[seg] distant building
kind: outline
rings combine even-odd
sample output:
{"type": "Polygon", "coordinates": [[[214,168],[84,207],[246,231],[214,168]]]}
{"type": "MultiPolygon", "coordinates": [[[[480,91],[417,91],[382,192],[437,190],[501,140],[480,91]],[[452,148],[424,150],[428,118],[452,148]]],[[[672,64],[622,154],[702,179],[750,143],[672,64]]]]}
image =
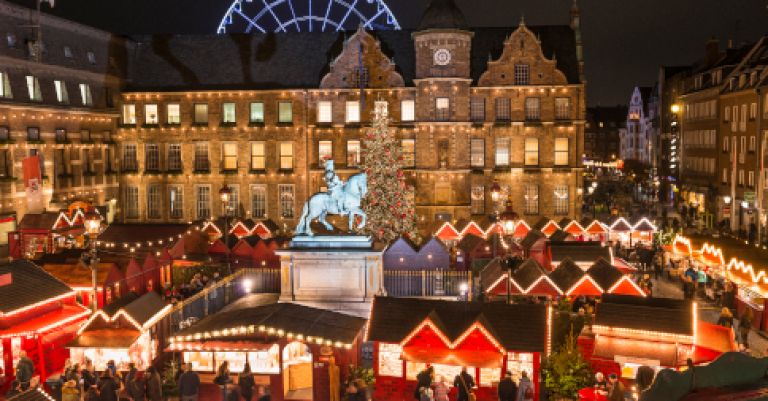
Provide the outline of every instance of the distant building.
{"type": "Polygon", "coordinates": [[[633,160],[650,166],[652,163],[652,158],[653,146],[655,135],[651,121],[653,113],[649,108],[653,88],[649,87],[635,87],[631,96],[626,117],[626,127],[620,131],[620,157],[624,160],[633,160]]]}
{"type": "Polygon", "coordinates": [[[585,160],[596,162],[608,163],[620,159],[620,130],[626,126],[627,106],[616,106],[608,107],[598,106],[587,108],[587,120],[585,124],[584,155],[585,160]]]}

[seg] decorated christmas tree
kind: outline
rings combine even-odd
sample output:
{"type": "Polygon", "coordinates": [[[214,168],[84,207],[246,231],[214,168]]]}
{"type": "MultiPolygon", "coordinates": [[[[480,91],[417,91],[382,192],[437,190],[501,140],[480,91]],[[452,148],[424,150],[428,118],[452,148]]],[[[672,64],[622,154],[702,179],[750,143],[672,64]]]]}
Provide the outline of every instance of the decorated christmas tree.
{"type": "Polygon", "coordinates": [[[363,207],[368,219],[364,231],[378,240],[388,243],[403,235],[417,242],[417,233],[415,223],[415,211],[410,196],[413,190],[406,182],[402,166],[403,158],[399,142],[393,133],[388,128],[387,102],[376,102],[372,127],[368,132],[364,141],[362,167],[368,177],[368,191],[363,201],[363,207]]]}

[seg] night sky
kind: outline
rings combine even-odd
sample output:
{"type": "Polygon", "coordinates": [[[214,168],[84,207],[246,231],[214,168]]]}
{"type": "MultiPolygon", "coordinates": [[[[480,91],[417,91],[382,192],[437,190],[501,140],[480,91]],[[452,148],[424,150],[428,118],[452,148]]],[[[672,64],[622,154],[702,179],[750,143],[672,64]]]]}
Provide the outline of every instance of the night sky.
{"type": "MultiPolygon", "coordinates": [[[[688,65],[703,55],[705,42],[712,36],[718,37],[723,48],[730,38],[735,45],[754,40],[766,32],[768,17],[767,0],[580,0],[589,101],[590,105],[626,104],[634,85],[651,86],[656,80],[659,65],[688,65]]],[[[52,13],[100,28],[118,33],[213,33],[231,0],[57,0],[52,13]]],[[[568,24],[571,0],[456,0],[471,26],[515,26],[523,14],[529,25],[568,24]]],[[[403,28],[415,27],[428,0],[386,0],[403,28]]],[[[34,0],[11,0],[18,3],[32,5],[34,0]]]]}

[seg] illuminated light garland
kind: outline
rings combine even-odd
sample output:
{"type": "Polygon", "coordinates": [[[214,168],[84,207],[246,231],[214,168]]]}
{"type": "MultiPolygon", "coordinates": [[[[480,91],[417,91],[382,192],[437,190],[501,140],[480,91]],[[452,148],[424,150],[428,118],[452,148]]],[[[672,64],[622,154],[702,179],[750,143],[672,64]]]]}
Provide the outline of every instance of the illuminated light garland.
{"type": "Polygon", "coordinates": [[[551,304],[547,304],[546,326],[546,334],[545,351],[545,355],[550,355],[552,351],[552,319],[553,313],[551,304]]]}
{"type": "Polygon", "coordinates": [[[475,230],[481,234],[480,236],[483,237],[485,233],[475,221],[471,221],[461,230],[460,235],[462,237],[466,236],[470,230],[471,229],[475,230]]]}
{"type": "Polygon", "coordinates": [[[0,317],[6,317],[18,314],[44,305],[53,302],[61,300],[68,297],[73,297],[77,295],[77,291],[71,291],[59,295],[55,297],[34,303],[6,313],[0,312],[0,317]]]}
{"type": "Polygon", "coordinates": [[[441,238],[441,233],[445,230],[449,230],[452,234],[451,236],[455,239],[460,239],[462,236],[460,232],[449,222],[445,221],[442,226],[435,231],[433,236],[439,238],[441,238]]]}
{"type": "MultiPolygon", "coordinates": [[[[64,224],[65,222],[68,227],[74,227],[79,217],[82,219],[81,222],[85,219],[84,213],[79,209],[72,215],[71,219],[65,211],[61,211],[50,230],[57,230],[58,223],[63,220],[64,224]]],[[[95,209],[96,213],[99,212],[95,209]]]]}
{"type": "Polygon", "coordinates": [[[624,282],[628,282],[631,286],[635,288],[642,297],[647,297],[647,294],[629,277],[625,275],[620,279],[609,289],[608,289],[607,293],[612,294],[613,294],[616,289],[624,282]]]}
{"type": "Polygon", "coordinates": [[[678,246],[682,246],[686,249],[687,255],[691,255],[693,252],[690,239],[689,239],[678,234],[675,237],[672,244],[672,249],[673,253],[678,254],[683,254],[680,252],[678,252],[678,246]]]}
{"type": "MultiPolygon", "coordinates": [[[[616,226],[620,223],[623,222],[630,230],[631,231],[633,230],[633,226],[623,217],[619,217],[609,228],[610,231],[614,231],[616,226]]],[[[623,231],[618,231],[621,232],[623,231]]]]}
{"type": "Polygon", "coordinates": [[[544,235],[548,237],[552,235],[552,234],[560,229],[559,225],[553,220],[549,220],[542,228],[541,231],[544,235]]]}
{"type": "Polygon", "coordinates": [[[507,273],[503,273],[494,283],[490,285],[486,291],[486,293],[491,292],[497,285],[503,281],[508,278],[508,277],[507,273]]]}
{"type": "Polygon", "coordinates": [[[656,226],[646,217],[642,217],[632,228],[633,231],[637,231],[636,229],[644,222],[648,224],[652,229],[653,233],[654,232],[658,230],[656,226]]]}
{"type": "MultiPolygon", "coordinates": [[[[625,328],[619,328],[600,325],[593,325],[592,329],[595,333],[608,336],[635,339],[637,338],[648,341],[654,341],[659,342],[663,341],[676,342],[691,344],[694,342],[694,335],[687,335],[655,331],[625,328]]],[[[696,315],[694,312],[694,322],[696,322],[696,315]]],[[[696,333],[695,324],[694,326],[694,333],[696,333]]]]}
{"type": "Polygon", "coordinates": [[[702,255],[706,255],[711,258],[716,258],[719,262],[721,266],[726,264],[723,253],[721,248],[718,248],[714,245],[705,242],[702,247],[701,250],[702,255]]]}
{"type": "Polygon", "coordinates": [[[401,347],[405,347],[409,342],[425,328],[428,327],[438,336],[447,348],[452,350],[458,348],[461,344],[473,331],[478,330],[495,347],[502,353],[506,352],[505,348],[488,332],[483,325],[478,322],[475,322],[457,337],[455,341],[451,342],[445,334],[432,322],[430,318],[424,318],[426,319],[410,332],[399,344],[401,347]]]}
{"type": "Polygon", "coordinates": [[[100,317],[107,323],[111,323],[116,321],[121,316],[125,318],[139,331],[142,332],[149,328],[167,315],[172,309],[172,305],[169,304],[164,307],[142,325],[131,316],[122,308],[110,317],[103,310],[99,310],[92,315],[80,328],[77,333],[78,336],[82,334],[87,328],[96,318],[100,317]]]}
{"type": "Polygon", "coordinates": [[[605,291],[596,283],[592,277],[587,274],[586,274],[566,292],[566,295],[571,295],[572,292],[580,285],[586,280],[589,280],[596,288],[600,293],[604,293],[605,291]]]}
{"type": "Polygon", "coordinates": [[[727,271],[735,270],[741,273],[745,274],[749,276],[753,284],[759,284],[768,285],[768,276],[764,270],[761,270],[755,274],[755,270],[752,265],[739,260],[734,257],[729,262],[727,265],[727,271]]]}
{"type": "Polygon", "coordinates": [[[585,229],[576,221],[574,220],[569,223],[563,228],[563,231],[567,232],[570,234],[575,234],[575,232],[571,232],[569,231],[570,227],[575,225],[578,231],[578,234],[582,234],[586,233],[585,229]]]}
{"type": "Polygon", "coordinates": [[[170,338],[171,347],[174,343],[204,339],[208,339],[220,337],[227,337],[248,334],[253,334],[257,332],[267,333],[274,336],[283,337],[290,339],[295,337],[296,340],[305,340],[308,344],[313,342],[319,345],[324,345],[333,346],[337,348],[351,349],[352,343],[344,343],[340,341],[335,341],[319,337],[307,336],[290,332],[286,332],[282,329],[261,325],[257,327],[253,324],[248,326],[242,326],[227,328],[220,330],[215,330],[202,333],[196,333],[193,335],[178,335],[170,338]]]}
{"type": "Polygon", "coordinates": [[[563,295],[563,291],[546,275],[542,275],[524,291],[522,293],[527,294],[536,286],[542,281],[546,281],[551,284],[553,288],[557,291],[559,295],[563,295]]]}

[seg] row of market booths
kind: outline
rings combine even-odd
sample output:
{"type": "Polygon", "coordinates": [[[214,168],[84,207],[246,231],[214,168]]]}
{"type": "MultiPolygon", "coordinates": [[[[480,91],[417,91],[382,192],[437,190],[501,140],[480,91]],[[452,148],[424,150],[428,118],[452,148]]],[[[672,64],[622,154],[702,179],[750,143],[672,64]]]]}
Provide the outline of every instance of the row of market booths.
{"type": "Polygon", "coordinates": [[[711,243],[712,239],[696,236],[686,237],[678,234],[674,239],[671,245],[664,247],[668,257],[678,266],[683,266],[672,270],[674,276],[684,277],[685,273],[684,269],[686,265],[700,269],[708,275],[710,291],[721,291],[725,283],[731,282],[735,290],[734,299],[736,316],[740,316],[748,309],[752,310],[753,319],[752,324],[755,329],[762,330],[768,330],[768,317],[766,311],[768,304],[768,277],[764,266],[768,265],[768,257],[764,249],[747,244],[734,238],[724,237],[717,238],[717,244],[711,243]],[[684,259],[687,263],[681,263],[684,259]]]}

